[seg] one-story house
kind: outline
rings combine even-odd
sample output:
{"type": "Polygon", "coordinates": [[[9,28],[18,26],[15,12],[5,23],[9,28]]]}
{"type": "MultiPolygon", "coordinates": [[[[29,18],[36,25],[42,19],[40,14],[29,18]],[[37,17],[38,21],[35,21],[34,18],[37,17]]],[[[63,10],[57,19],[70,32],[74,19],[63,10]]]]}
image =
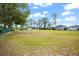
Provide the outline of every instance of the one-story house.
{"type": "Polygon", "coordinates": [[[67,30],[67,27],[63,25],[59,25],[54,28],[57,30],[67,30]]]}
{"type": "Polygon", "coordinates": [[[79,30],[79,26],[77,25],[75,26],[71,26],[67,29],[72,31],[76,30],[74,31],[79,30]]]}

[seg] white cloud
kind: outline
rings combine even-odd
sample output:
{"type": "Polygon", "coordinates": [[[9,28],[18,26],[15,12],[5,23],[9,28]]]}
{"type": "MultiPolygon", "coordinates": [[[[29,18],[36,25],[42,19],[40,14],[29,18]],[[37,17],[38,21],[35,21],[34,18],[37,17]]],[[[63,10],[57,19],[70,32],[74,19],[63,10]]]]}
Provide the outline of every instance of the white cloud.
{"type": "Polygon", "coordinates": [[[31,15],[30,13],[29,18],[33,17],[32,13],[31,15]]]}
{"type": "Polygon", "coordinates": [[[41,17],[45,17],[45,14],[42,14],[38,12],[36,13],[32,14],[31,13],[30,18],[34,17],[33,18],[41,17]]]}
{"type": "Polygon", "coordinates": [[[39,7],[38,6],[34,6],[33,9],[38,9],[39,7]]]}
{"type": "Polygon", "coordinates": [[[36,13],[35,12],[34,17],[44,17],[44,15],[40,13],[36,13]]]}
{"type": "Polygon", "coordinates": [[[42,16],[40,13],[36,13],[35,12],[34,17],[42,16]]]}
{"type": "Polygon", "coordinates": [[[35,6],[44,7],[52,5],[52,3],[33,3],[35,6]]]}
{"type": "MultiPolygon", "coordinates": [[[[62,19],[56,19],[57,23],[58,22],[62,21],[62,19]]],[[[52,19],[50,19],[50,22],[54,22],[54,20],[52,19]]]]}
{"type": "Polygon", "coordinates": [[[75,24],[69,23],[64,23],[63,25],[69,26],[73,26],[75,24]]]}
{"type": "Polygon", "coordinates": [[[48,13],[48,11],[43,11],[42,13],[38,12],[34,13],[35,14],[30,14],[29,18],[33,18],[32,17],[34,18],[41,17],[46,17],[48,13]]]}
{"type": "Polygon", "coordinates": [[[57,19],[58,22],[63,20],[61,19],[57,19]]]}
{"type": "Polygon", "coordinates": [[[66,21],[76,21],[78,19],[74,16],[68,16],[70,17],[66,17],[65,20],[66,21]]]}
{"type": "Polygon", "coordinates": [[[48,11],[44,11],[43,14],[48,14],[48,11]]]}
{"type": "Polygon", "coordinates": [[[44,7],[51,6],[53,4],[51,3],[32,3],[34,4],[33,9],[38,9],[40,7],[44,7]]]}
{"type": "Polygon", "coordinates": [[[66,16],[70,14],[72,12],[70,11],[66,11],[61,14],[62,16],[66,16]]]}
{"type": "Polygon", "coordinates": [[[73,4],[68,4],[64,6],[64,9],[67,10],[78,9],[79,9],[79,3],[71,3],[73,4]]]}

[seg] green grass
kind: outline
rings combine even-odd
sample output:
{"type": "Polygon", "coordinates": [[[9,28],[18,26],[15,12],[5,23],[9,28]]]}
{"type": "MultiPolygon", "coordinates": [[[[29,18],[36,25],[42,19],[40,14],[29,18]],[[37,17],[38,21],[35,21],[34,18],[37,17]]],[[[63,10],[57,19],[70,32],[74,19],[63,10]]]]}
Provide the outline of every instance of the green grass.
{"type": "Polygon", "coordinates": [[[0,36],[0,55],[79,55],[79,31],[60,31],[46,30],[30,30],[28,31],[17,31],[3,35],[0,36]]]}

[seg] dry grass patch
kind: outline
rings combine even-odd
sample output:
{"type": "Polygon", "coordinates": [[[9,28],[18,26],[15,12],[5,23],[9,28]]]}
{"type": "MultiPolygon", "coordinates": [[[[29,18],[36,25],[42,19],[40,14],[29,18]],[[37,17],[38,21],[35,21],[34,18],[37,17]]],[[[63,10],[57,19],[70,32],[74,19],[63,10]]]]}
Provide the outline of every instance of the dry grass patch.
{"type": "Polygon", "coordinates": [[[79,55],[79,32],[77,31],[78,32],[74,31],[59,31],[45,30],[31,30],[29,31],[18,31],[11,33],[10,33],[3,35],[0,36],[0,55],[38,55],[36,56],[41,55],[46,55],[44,56],[49,55],[49,56],[56,55],[70,55],[68,56],[75,55],[79,55]]]}

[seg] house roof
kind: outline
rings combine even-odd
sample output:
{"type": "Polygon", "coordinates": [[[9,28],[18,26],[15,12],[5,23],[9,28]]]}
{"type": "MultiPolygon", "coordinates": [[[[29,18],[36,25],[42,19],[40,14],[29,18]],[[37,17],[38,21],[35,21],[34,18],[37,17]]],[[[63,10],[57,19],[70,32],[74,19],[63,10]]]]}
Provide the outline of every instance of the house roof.
{"type": "Polygon", "coordinates": [[[74,25],[76,26],[71,26],[68,28],[79,28],[79,25],[74,25]]]}
{"type": "Polygon", "coordinates": [[[63,25],[57,25],[59,26],[55,26],[58,27],[67,27],[63,25]]]}

